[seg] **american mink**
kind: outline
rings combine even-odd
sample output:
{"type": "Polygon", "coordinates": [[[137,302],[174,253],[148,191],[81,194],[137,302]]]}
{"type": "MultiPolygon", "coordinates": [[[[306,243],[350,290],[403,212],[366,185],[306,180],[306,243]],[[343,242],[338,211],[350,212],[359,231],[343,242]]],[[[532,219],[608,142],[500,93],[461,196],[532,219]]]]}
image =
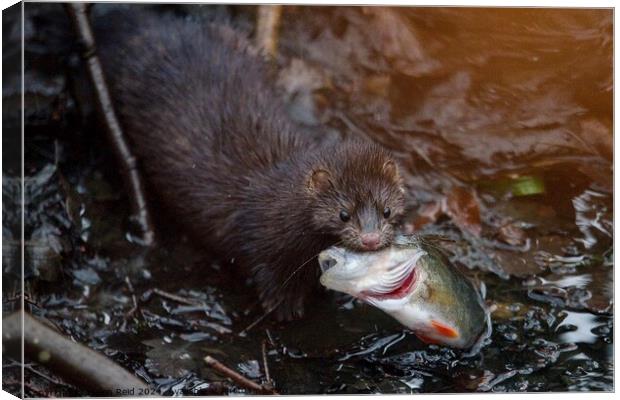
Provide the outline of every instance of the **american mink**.
{"type": "Polygon", "coordinates": [[[358,250],[375,250],[390,244],[394,234],[394,224],[403,211],[403,189],[397,166],[388,152],[374,144],[352,139],[335,145],[320,144],[301,134],[287,117],[266,62],[230,28],[173,17],[164,17],[131,9],[108,14],[102,23],[95,22],[99,51],[116,109],[149,184],[156,189],[162,203],[188,231],[198,246],[214,248],[252,274],[265,310],[275,309],[280,320],[303,315],[304,302],[318,281],[317,253],[336,243],[358,250]]]}

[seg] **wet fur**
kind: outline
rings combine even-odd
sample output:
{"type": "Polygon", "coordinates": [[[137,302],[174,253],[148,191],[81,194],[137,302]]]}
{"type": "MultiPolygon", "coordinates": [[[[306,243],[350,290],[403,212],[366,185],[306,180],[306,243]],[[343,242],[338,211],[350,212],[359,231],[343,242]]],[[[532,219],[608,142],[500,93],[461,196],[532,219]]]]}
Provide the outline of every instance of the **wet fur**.
{"type": "Polygon", "coordinates": [[[252,273],[265,309],[276,308],[280,319],[302,315],[304,302],[318,281],[317,254],[337,241],[354,248],[358,245],[362,219],[376,218],[375,225],[382,230],[382,244],[388,245],[393,235],[393,223],[402,212],[402,193],[397,170],[385,170],[390,155],[375,145],[358,141],[347,141],[337,147],[321,145],[298,133],[289,120],[271,82],[271,72],[261,58],[228,28],[144,13],[115,12],[96,23],[101,58],[109,81],[116,109],[151,187],[155,188],[163,204],[190,233],[198,247],[211,247],[252,273]],[[342,208],[350,209],[352,220],[346,225],[338,218],[342,208]],[[393,213],[388,220],[379,215],[388,204],[393,213]],[[327,171],[319,183],[313,178],[315,171],[327,171]]]}

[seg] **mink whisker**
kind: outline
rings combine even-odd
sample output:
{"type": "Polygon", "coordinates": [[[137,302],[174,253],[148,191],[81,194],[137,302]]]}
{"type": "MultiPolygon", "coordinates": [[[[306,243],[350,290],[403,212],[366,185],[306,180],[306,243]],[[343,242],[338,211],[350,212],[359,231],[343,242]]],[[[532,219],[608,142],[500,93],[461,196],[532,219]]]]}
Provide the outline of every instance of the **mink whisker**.
{"type": "MultiPolygon", "coordinates": [[[[278,290],[279,291],[283,289],[288,283],[296,273],[297,273],[307,264],[320,254],[320,252],[315,254],[310,258],[304,262],[292,272],[290,276],[285,280],[278,290]]],[[[334,246],[338,246],[338,245],[342,244],[343,240],[340,240],[334,244],[334,246]]]]}

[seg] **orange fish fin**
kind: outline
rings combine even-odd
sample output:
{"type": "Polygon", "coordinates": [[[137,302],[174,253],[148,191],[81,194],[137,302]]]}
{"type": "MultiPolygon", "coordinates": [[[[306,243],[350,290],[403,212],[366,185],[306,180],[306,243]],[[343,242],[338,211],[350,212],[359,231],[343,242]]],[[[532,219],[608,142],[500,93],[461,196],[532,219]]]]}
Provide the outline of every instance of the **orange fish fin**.
{"type": "Polygon", "coordinates": [[[431,319],[431,323],[437,333],[445,337],[450,338],[456,338],[460,335],[459,334],[455,329],[451,327],[431,319]]]}

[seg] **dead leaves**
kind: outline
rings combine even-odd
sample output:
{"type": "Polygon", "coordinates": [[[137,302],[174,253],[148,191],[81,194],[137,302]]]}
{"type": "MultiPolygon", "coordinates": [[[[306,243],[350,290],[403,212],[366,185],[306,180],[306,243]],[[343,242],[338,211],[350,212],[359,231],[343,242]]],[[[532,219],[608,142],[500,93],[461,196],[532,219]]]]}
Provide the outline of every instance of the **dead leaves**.
{"type": "Polygon", "coordinates": [[[480,205],[480,200],[473,189],[458,186],[454,186],[444,197],[437,201],[423,205],[418,212],[418,216],[411,224],[406,227],[407,232],[411,233],[419,230],[424,226],[430,223],[437,221],[441,216],[446,215],[464,232],[480,237],[482,231],[480,205]]]}

